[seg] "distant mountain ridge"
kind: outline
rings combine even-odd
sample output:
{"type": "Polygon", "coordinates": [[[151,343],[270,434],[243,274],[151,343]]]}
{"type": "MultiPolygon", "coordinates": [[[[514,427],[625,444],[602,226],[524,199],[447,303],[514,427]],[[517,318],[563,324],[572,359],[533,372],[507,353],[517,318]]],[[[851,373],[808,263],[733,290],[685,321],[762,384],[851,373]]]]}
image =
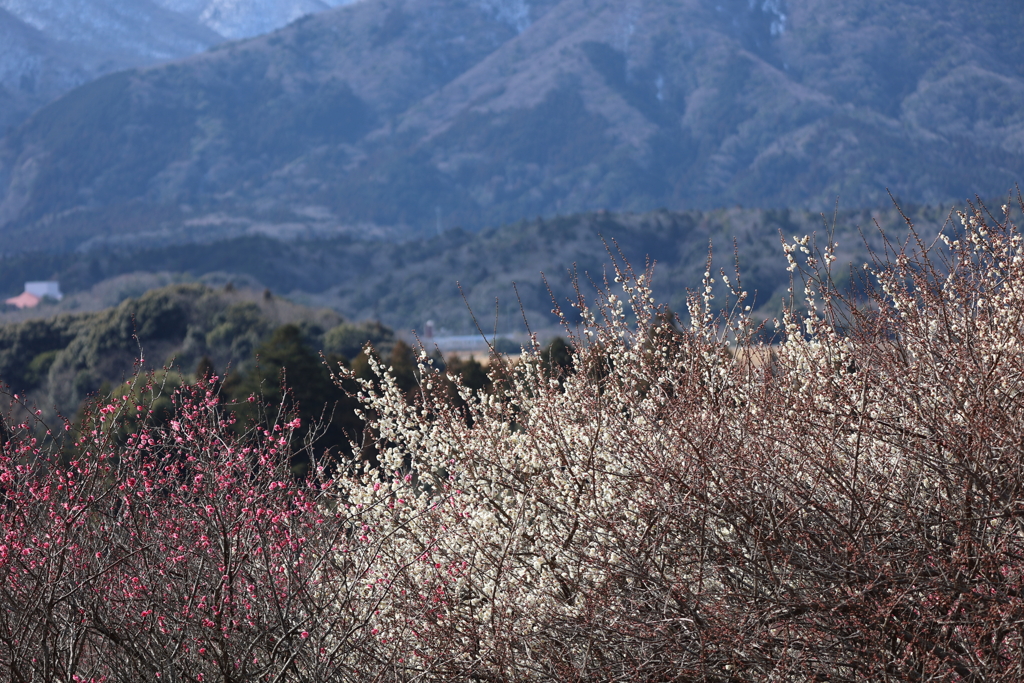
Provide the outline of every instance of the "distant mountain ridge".
{"type": "Polygon", "coordinates": [[[258,234],[293,240],[339,234],[408,237],[458,225],[473,229],[521,219],[597,209],[636,210],[745,206],[822,208],[883,206],[890,191],[903,201],[932,204],[1007,193],[1024,175],[1024,14],[1024,5],[1010,0],[985,0],[969,5],[938,0],[764,0],[542,0],[365,0],[304,18],[269,36],[236,43],[168,65],[114,74],[66,95],[0,141],[0,229],[4,250],[95,248],[133,242],[173,243],[258,234]]]}
{"type": "Polygon", "coordinates": [[[272,31],[301,17],[340,4],[346,0],[0,0],[0,132],[26,118],[33,110],[69,90],[105,73],[179,58],[203,51],[227,39],[247,38],[272,31]]]}
{"type": "Polygon", "coordinates": [[[0,0],[0,7],[53,40],[69,46],[77,46],[89,51],[137,56],[151,61],[169,59],[200,51],[223,38],[207,28],[197,25],[177,12],[170,11],[149,0],[0,0]]]}
{"type": "MultiPolygon", "coordinates": [[[[647,262],[656,262],[654,285],[658,299],[685,314],[687,293],[700,287],[710,247],[714,257],[713,274],[722,269],[731,276],[738,258],[741,287],[749,291],[758,316],[777,317],[791,282],[779,238],[815,234],[819,244],[830,239],[840,244],[833,270],[838,287],[847,287],[873,252],[884,253],[883,233],[891,244],[901,244],[907,235],[906,215],[927,243],[942,229],[954,236],[960,224],[945,225],[951,207],[908,206],[869,211],[842,211],[827,217],[807,211],[728,208],[710,211],[626,213],[600,212],[522,221],[473,233],[455,228],[431,237],[400,242],[339,237],[287,242],[254,235],[210,243],[201,248],[188,244],[57,254],[36,254],[0,259],[0,299],[20,293],[26,279],[41,277],[59,280],[67,296],[49,308],[0,314],[0,322],[44,314],[48,310],[76,311],[99,296],[108,305],[172,281],[196,279],[220,287],[229,282],[259,290],[264,288],[309,306],[331,308],[350,320],[378,320],[397,329],[420,329],[431,318],[440,333],[473,334],[476,330],[467,302],[485,330],[492,330],[498,301],[498,334],[522,329],[524,313],[534,330],[558,328],[551,311],[552,293],[561,303],[573,295],[570,271],[574,271],[585,294],[611,270],[608,248],[641,270],[647,262]],[[111,291],[128,293],[109,300],[111,291]]],[[[720,282],[716,286],[717,303],[724,304],[728,293],[720,282]]],[[[1019,224],[1020,212],[1013,208],[1010,218],[1019,224]]]]}

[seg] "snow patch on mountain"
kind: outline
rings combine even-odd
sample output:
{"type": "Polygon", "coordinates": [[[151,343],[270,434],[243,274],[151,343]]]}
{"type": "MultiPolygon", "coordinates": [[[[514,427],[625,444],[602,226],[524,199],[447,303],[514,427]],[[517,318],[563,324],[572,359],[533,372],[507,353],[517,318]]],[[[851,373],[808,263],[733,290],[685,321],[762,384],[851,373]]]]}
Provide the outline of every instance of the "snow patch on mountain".
{"type": "Polygon", "coordinates": [[[243,39],[275,30],[305,15],[325,10],[332,6],[322,0],[154,0],[161,6],[186,16],[230,39],[243,39]]]}
{"type": "Polygon", "coordinates": [[[782,0],[763,0],[758,4],[758,0],[749,0],[750,7],[753,11],[760,3],[760,11],[771,16],[770,31],[771,36],[775,37],[780,36],[785,32],[787,17],[782,5],[782,0]]]}
{"type": "Polygon", "coordinates": [[[493,15],[496,19],[513,27],[518,33],[522,33],[530,24],[530,6],[523,0],[480,0],[480,4],[483,9],[493,15]]]}

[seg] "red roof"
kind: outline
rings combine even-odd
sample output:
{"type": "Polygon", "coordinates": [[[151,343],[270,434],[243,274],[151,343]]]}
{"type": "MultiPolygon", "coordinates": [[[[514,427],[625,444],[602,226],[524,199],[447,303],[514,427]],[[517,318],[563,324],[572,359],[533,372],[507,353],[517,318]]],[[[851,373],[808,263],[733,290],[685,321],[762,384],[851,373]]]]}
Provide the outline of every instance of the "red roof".
{"type": "Polygon", "coordinates": [[[40,303],[41,299],[40,297],[28,292],[24,292],[16,297],[6,299],[5,304],[12,305],[20,309],[36,307],[40,303]]]}

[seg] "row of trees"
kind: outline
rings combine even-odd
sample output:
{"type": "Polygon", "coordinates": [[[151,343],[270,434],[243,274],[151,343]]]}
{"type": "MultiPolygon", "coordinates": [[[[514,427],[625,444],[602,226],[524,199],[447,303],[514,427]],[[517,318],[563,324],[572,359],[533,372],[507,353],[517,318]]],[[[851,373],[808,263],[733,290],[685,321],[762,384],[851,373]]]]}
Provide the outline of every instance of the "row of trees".
{"type": "Polygon", "coordinates": [[[52,427],[51,440],[33,440],[30,424],[9,425],[1,459],[0,662],[16,681],[288,681],[881,680],[1016,681],[1024,677],[1024,525],[1024,258],[1019,230],[1008,220],[971,207],[954,235],[887,246],[865,273],[862,300],[845,300],[832,284],[833,239],[800,237],[783,244],[805,312],[778,320],[784,343],[760,347],[740,277],[707,271],[703,288],[690,296],[686,324],[672,324],[651,297],[650,274],[616,268],[619,289],[573,303],[583,321],[562,370],[535,346],[515,364],[494,358],[487,391],[475,391],[419,351],[410,385],[371,354],[363,374],[339,366],[334,376],[351,391],[373,450],[324,461],[303,419],[283,410],[249,423],[220,401],[213,375],[172,391],[173,417],[162,427],[144,419],[157,388],[136,377],[134,391],[90,410],[80,430],[52,427]],[[727,315],[713,298],[712,280],[728,283],[727,315]],[[289,461],[303,452],[311,463],[305,477],[294,477],[289,461]]]}
{"type": "MultiPolygon", "coordinates": [[[[338,353],[316,353],[299,326],[289,324],[279,327],[255,349],[256,363],[217,379],[214,364],[208,357],[202,357],[194,376],[212,382],[219,398],[228,404],[236,417],[237,432],[254,423],[269,424],[286,414],[294,414],[303,426],[296,432],[302,442],[309,441],[308,447],[292,456],[292,465],[297,476],[304,475],[310,463],[309,454],[314,451],[328,459],[360,452],[365,458],[374,451],[373,445],[363,442],[363,422],[358,415],[360,403],[356,396],[360,381],[376,381],[374,363],[386,363],[389,375],[410,403],[415,402],[420,383],[415,351],[404,340],[389,341],[381,355],[370,343],[351,359],[338,353]],[[349,375],[346,380],[336,374],[340,371],[349,375]]],[[[485,366],[475,359],[451,356],[446,360],[436,351],[431,360],[446,375],[443,382],[452,401],[462,406],[467,405],[459,395],[458,386],[476,392],[489,392],[493,384],[485,366]],[[458,384],[446,376],[458,377],[458,384]]],[[[545,350],[557,349],[556,356],[564,366],[568,361],[565,341],[558,337],[545,350]]],[[[166,396],[162,401],[164,422],[171,418],[166,396]]]]}

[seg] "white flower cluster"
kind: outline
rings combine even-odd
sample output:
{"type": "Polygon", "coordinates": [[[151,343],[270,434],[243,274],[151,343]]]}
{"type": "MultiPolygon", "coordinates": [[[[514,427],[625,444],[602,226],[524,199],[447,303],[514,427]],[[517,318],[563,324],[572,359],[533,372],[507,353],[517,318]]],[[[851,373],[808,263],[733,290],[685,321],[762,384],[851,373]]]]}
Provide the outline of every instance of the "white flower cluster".
{"type": "MultiPolygon", "coordinates": [[[[723,317],[715,311],[710,263],[700,290],[689,298],[689,326],[682,331],[655,306],[648,273],[616,269],[621,293],[603,292],[594,307],[579,299],[583,334],[574,340],[573,369],[557,377],[534,349],[514,365],[498,357],[492,361],[493,392],[479,394],[459,385],[463,408],[447,398],[443,373],[422,357],[418,399],[411,404],[382,367],[377,382],[362,382],[366,416],[377,438],[376,460],[334,484],[350,530],[338,544],[337,556],[351,563],[351,590],[366,598],[367,647],[400,678],[465,678],[514,680],[737,677],[752,680],[846,676],[845,663],[862,656],[865,677],[915,663],[914,676],[931,675],[936,650],[976,653],[993,646],[968,628],[917,632],[909,615],[943,614],[944,579],[964,542],[996,569],[1010,548],[1024,549],[1024,532],[1018,526],[980,521],[1017,511],[1021,426],[1024,325],[1024,270],[1018,233],[1009,222],[992,227],[977,213],[963,216],[964,239],[942,238],[949,251],[945,267],[922,246],[869,269],[874,295],[858,303],[836,290],[829,272],[838,244],[815,248],[807,235],[783,246],[791,268],[805,282],[802,320],[785,312],[785,342],[772,348],[750,342],[753,325],[738,278],[721,277],[735,304],[723,317]]],[[[960,577],[959,593],[991,588],[1019,610],[1020,593],[977,572],[960,577]]],[[[958,606],[964,624],[989,612],[958,606]]],[[[365,661],[366,650],[352,649],[353,660],[365,661]]],[[[977,673],[984,665],[972,660],[962,665],[977,673]]],[[[1021,642],[1005,643],[1019,658],[1021,642]]]]}

